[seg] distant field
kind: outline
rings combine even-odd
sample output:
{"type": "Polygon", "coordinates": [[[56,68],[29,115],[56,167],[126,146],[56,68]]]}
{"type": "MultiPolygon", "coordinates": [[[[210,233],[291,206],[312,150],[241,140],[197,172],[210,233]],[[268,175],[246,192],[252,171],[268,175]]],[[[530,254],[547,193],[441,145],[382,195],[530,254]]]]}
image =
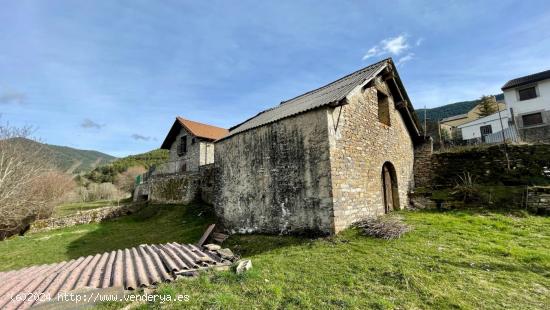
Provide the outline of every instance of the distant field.
{"type": "Polygon", "coordinates": [[[76,213],[80,211],[84,211],[111,206],[115,206],[120,202],[115,201],[111,201],[105,200],[106,201],[84,202],[68,203],[60,205],[55,207],[53,217],[61,217],[71,215],[76,213]]]}

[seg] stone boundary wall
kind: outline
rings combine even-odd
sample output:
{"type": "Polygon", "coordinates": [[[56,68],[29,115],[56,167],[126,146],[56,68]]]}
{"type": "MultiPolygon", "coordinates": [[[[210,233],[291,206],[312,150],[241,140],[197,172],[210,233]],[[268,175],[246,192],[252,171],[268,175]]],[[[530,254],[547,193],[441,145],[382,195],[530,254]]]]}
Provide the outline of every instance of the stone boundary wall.
{"type": "Polygon", "coordinates": [[[546,215],[550,214],[550,187],[529,187],[527,191],[527,208],[531,211],[538,214],[546,214],[546,215]]]}
{"type": "Polygon", "coordinates": [[[149,186],[149,193],[148,200],[155,203],[168,203],[187,204],[195,200],[198,196],[200,184],[200,172],[185,172],[185,173],[166,175],[160,175],[152,177],[148,180],[149,186]]]}
{"type": "Polygon", "coordinates": [[[433,140],[430,136],[424,141],[416,144],[414,148],[414,181],[416,187],[423,187],[430,186],[431,181],[432,177],[432,166],[433,144],[433,140]]]}
{"type": "MultiPolygon", "coordinates": [[[[416,166],[415,171],[416,185],[428,187],[433,186],[455,186],[459,180],[459,176],[469,173],[477,184],[515,185],[546,184],[550,183],[550,179],[542,174],[543,167],[550,167],[550,144],[536,144],[534,145],[508,145],[507,149],[510,166],[509,170],[503,145],[498,145],[454,152],[436,153],[431,156],[430,160],[416,166]]],[[[418,157],[417,163],[422,158],[418,157]]]]}
{"type": "Polygon", "coordinates": [[[32,223],[29,232],[38,232],[73,226],[81,224],[95,223],[122,216],[132,214],[138,210],[143,206],[140,204],[134,204],[130,205],[113,206],[84,211],[81,211],[73,215],[63,217],[38,220],[32,223]]]}
{"type": "Polygon", "coordinates": [[[192,171],[175,174],[154,175],[149,178],[146,183],[138,185],[134,191],[134,201],[139,201],[147,197],[147,201],[158,203],[168,203],[187,204],[199,199],[208,204],[213,204],[215,181],[216,174],[214,164],[199,166],[199,171],[192,171]]]}

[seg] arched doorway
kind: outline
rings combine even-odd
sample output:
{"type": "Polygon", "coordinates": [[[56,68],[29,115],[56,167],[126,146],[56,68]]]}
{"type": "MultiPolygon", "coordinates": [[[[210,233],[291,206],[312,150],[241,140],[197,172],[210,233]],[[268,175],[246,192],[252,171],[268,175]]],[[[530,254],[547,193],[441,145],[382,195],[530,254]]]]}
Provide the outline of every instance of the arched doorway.
{"type": "Polygon", "coordinates": [[[397,177],[394,166],[389,162],[385,162],[382,168],[382,192],[383,196],[384,208],[385,213],[388,213],[394,210],[399,210],[399,197],[398,192],[397,177]]]}

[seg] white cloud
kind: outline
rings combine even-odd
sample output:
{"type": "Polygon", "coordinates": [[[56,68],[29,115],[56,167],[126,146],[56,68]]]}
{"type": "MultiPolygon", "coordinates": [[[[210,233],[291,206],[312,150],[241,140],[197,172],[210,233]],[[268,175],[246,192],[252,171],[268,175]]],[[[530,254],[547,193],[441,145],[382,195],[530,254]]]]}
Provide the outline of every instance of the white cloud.
{"type": "Polygon", "coordinates": [[[397,66],[403,65],[405,63],[413,59],[414,57],[414,53],[408,53],[408,54],[398,59],[397,64],[397,66]]]}
{"type": "Polygon", "coordinates": [[[386,39],[381,41],[382,48],[383,50],[395,55],[398,55],[403,51],[409,48],[409,46],[407,43],[406,37],[403,35],[399,35],[398,37],[386,39]]]}
{"type": "MultiPolygon", "coordinates": [[[[382,40],[376,45],[370,48],[367,52],[362,59],[366,60],[372,57],[376,57],[385,55],[394,56],[398,56],[409,50],[414,47],[420,46],[424,39],[419,37],[414,43],[409,44],[409,37],[405,34],[401,34],[395,37],[390,37],[382,40]]],[[[397,65],[402,64],[414,58],[414,53],[410,52],[398,60],[397,65]]]]}

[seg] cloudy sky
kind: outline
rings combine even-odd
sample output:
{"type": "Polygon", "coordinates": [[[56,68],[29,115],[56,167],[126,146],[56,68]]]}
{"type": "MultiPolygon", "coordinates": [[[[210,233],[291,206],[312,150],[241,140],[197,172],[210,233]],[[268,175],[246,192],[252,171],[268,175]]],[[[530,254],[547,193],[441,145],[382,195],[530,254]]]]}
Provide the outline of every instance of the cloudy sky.
{"type": "Polygon", "coordinates": [[[36,136],[49,143],[102,151],[119,157],[159,147],[176,115],[225,127],[232,126],[267,108],[387,57],[393,57],[415,108],[434,107],[453,102],[478,98],[483,94],[496,94],[505,81],[518,76],[550,69],[550,3],[546,1],[392,1],[391,6],[384,1],[270,1],[269,5],[262,1],[120,1],[0,0],[0,121],[19,126],[34,125],[36,136]]]}

